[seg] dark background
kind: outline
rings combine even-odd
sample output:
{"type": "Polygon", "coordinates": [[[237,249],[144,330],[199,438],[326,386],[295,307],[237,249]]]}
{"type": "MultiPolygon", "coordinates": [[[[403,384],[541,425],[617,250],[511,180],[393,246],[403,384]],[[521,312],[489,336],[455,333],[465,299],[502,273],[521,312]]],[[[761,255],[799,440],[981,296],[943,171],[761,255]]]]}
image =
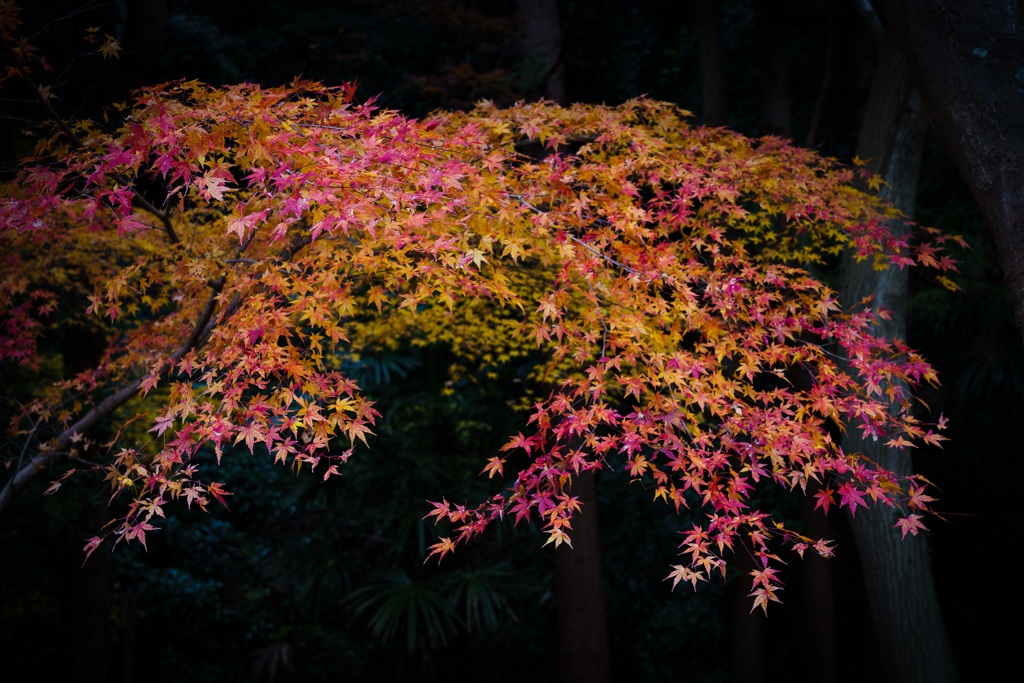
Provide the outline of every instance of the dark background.
{"type": "MultiPolygon", "coordinates": [[[[73,675],[78,680],[130,681],[325,680],[555,680],[558,672],[553,555],[534,526],[504,527],[463,549],[440,565],[422,562],[436,531],[423,519],[429,499],[480,499],[492,490],[477,473],[485,461],[525,419],[512,408],[521,399],[532,360],[498,368],[479,368],[454,384],[446,379],[450,359],[442,349],[408,349],[352,361],[384,413],[371,449],[357,453],[343,475],[322,484],[239,450],[229,455],[215,475],[234,493],[230,509],[203,514],[176,507],[144,552],[139,546],[99,552],[82,568],[81,546],[110,516],[99,481],[75,478],[55,496],[41,497],[51,477],[38,477],[0,522],[0,677],[12,681],[73,675]],[[466,591],[473,588],[490,601],[474,620],[465,617],[466,591]],[[373,633],[373,618],[398,628],[391,638],[373,633]],[[408,614],[419,615],[409,639],[408,614]],[[446,623],[446,600],[457,606],[446,623]],[[432,630],[431,613],[444,623],[432,630]]],[[[125,100],[133,87],[181,78],[220,83],[284,84],[298,75],[332,84],[359,79],[359,96],[418,117],[436,108],[467,108],[484,97],[503,105],[536,96],[519,44],[514,2],[167,0],[162,23],[147,2],[97,3],[77,15],[81,2],[25,2],[25,31],[58,70],[48,76],[65,117],[102,117],[106,103],[125,100]],[[118,61],[82,57],[84,29],[94,26],[121,39],[127,49],[118,61]]],[[[990,237],[969,191],[932,134],[928,136],[914,219],[964,236],[973,248],[959,251],[961,292],[952,294],[913,278],[908,340],[939,368],[942,388],[921,393],[933,412],[951,418],[945,449],[920,448],[914,465],[940,488],[943,520],[929,520],[933,566],[939,600],[962,681],[1009,678],[1020,641],[1016,524],[1024,434],[1024,358],[990,237]]],[[[664,581],[689,518],[650,502],[650,493],[617,472],[601,474],[598,488],[613,676],[620,681],[730,681],[731,585],[722,582],[671,591],[664,581]]],[[[872,41],[851,3],[804,0],[769,5],[735,0],[723,3],[730,127],[756,137],[762,129],[762,12],[784,12],[788,38],[792,139],[803,145],[832,59],[813,146],[822,154],[850,161],[875,64],[872,41]]],[[[559,3],[568,101],[615,104],[640,95],[676,103],[702,121],[700,50],[693,2],[569,0],[559,3]]],[[[829,516],[839,549],[833,563],[840,681],[876,679],[873,638],[853,537],[842,515],[829,516]]],[[[799,560],[785,570],[784,605],[772,607],[763,634],[767,681],[804,681],[799,560]]],[[[5,393],[15,396],[89,359],[75,333],[55,325],[46,340],[51,362],[39,375],[15,373],[5,393]]],[[[29,149],[20,121],[4,118],[1,155],[9,163],[29,149]]],[[[798,500],[783,491],[764,489],[759,503],[783,518],[799,520],[798,500]]],[[[0,92],[7,117],[40,118],[11,81],[0,92]]]]}

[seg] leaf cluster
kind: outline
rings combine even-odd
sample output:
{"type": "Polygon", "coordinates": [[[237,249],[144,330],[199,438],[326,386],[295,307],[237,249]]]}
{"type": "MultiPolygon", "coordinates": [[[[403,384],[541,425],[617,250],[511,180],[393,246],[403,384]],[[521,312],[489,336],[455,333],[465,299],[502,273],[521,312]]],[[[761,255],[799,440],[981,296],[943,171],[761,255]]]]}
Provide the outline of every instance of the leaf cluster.
{"type": "Polygon", "coordinates": [[[875,336],[876,312],[841,309],[833,292],[806,267],[851,246],[881,267],[923,266],[942,276],[954,266],[942,249],[949,237],[928,229],[909,235],[889,230],[894,211],[855,187],[855,171],[782,142],[692,126],[674,105],[639,99],[614,107],[536,103],[501,109],[484,102],[468,113],[439,113],[420,121],[355,100],[353,84],[334,88],[299,80],[281,89],[180,82],[141,90],[110,133],[84,120],[54,131],[1,190],[0,246],[8,261],[0,287],[1,357],[31,364],[41,324],[64,286],[88,292],[87,314],[106,318],[116,333],[98,366],[60,383],[19,412],[12,426],[19,469],[35,449],[31,467],[73,450],[91,426],[131,401],[145,411],[118,426],[99,465],[114,497],[126,496],[129,510],[104,535],[143,542],[167,503],[179,498],[203,508],[230,495],[219,483],[204,481],[193,457],[210,447],[219,459],[233,445],[265,450],[273,461],[335,477],[381,418],[348,360],[403,345],[444,345],[457,359],[451,375],[540,353],[528,431],[511,438],[484,470],[503,480],[510,461],[517,463],[501,491],[478,505],[438,502],[430,516],[453,527],[432,549],[441,557],[503,517],[540,522],[555,545],[570,541],[572,515],[580,508],[568,485],[580,471],[621,467],[671,506],[702,508],[708,521],[684,533],[684,563],[670,577],[695,583],[721,570],[742,537],[757,557],[753,596],[764,607],[779,589],[774,542],[829,555],[829,546],[791,531],[748,504],[749,491],[762,478],[789,489],[823,483],[821,506],[864,507],[866,501],[904,507],[903,532],[917,533],[930,500],[918,479],[900,478],[837,446],[834,429],[856,429],[898,448],[942,438],[911,411],[914,387],[938,381],[932,368],[903,342],[875,336]],[[123,439],[134,419],[150,421],[149,440],[123,439]],[[790,382],[794,371],[810,378],[805,388],[790,382]]]}

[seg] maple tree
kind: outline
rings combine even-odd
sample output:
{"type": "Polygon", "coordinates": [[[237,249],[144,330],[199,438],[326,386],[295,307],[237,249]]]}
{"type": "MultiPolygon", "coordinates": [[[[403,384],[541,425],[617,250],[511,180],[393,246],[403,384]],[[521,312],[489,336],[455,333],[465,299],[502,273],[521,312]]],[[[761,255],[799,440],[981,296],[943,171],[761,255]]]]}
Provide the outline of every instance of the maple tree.
{"type": "MultiPolygon", "coordinates": [[[[283,88],[177,82],[140,90],[109,125],[51,117],[34,153],[2,190],[0,240],[5,266],[0,292],[0,357],[33,368],[47,316],[104,322],[113,339],[96,368],[65,378],[19,409],[11,425],[13,474],[0,494],[0,512],[32,477],[62,455],[76,464],[49,491],[78,469],[98,469],[128,511],[85,546],[90,554],[108,537],[143,543],[170,500],[204,507],[230,493],[202,476],[192,458],[204,447],[223,457],[234,446],[266,450],[273,461],[337,476],[360,442],[367,443],[378,412],[344,368],[344,359],[363,350],[409,343],[448,345],[461,360],[451,371],[502,363],[540,348],[547,358],[532,378],[547,389],[529,409],[529,425],[482,467],[488,477],[509,478],[504,488],[477,507],[438,501],[429,515],[452,530],[431,549],[440,558],[502,517],[540,518],[552,544],[569,543],[578,500],[567,492],[570,479],[582,471],[621,466],[663,503],[706,509],[708,523],[684,532],[683,563],[672,568],[672,583],[706,581],[735,552],[752,553],[755,607],[779,598],[778,547],[831,555],[829,543],[801,535],[748,504],[753,486],[763,479],[791,489],[819,481],[818,507],[899,506],[902,534],[918,534],[932,500],[920,475],[901,478],[839,448],[832,433],[840,425],[899,448],[943,438],[912,414],[913,389],[936,379],[934,369],[901,341],[874,337],[875,310],[842,311],[832,290],[807,270],[852,245],[880,268],[922,265],[942,283],[953,264],[942,248],[951,237],[930,229],[895,235],[886,227],[897,212],[852,185],[858,172],[771,137],[755,140],[724,130],[692,126],[674,105],[640,99],[615,107],[529,103],[502,110],[484,101],[470,112],[440,112],[418,121],[355,99],[355,85],[334,87],[298,80],[283,88]],[[110,419],[114,436],[101,446],[89,432],[110,419]],[[795,371],[810,379],[805,390],[789,379],[795,371]]],[[[4,43],[13,63],[4,76],[24,79],[45,106],[51,96],[31,78],[38,63],[28,44],[12,37],[16,13],[3,4],[4,43]]],[[[99,48],[117,55],[111,38],[99,48]]]]}

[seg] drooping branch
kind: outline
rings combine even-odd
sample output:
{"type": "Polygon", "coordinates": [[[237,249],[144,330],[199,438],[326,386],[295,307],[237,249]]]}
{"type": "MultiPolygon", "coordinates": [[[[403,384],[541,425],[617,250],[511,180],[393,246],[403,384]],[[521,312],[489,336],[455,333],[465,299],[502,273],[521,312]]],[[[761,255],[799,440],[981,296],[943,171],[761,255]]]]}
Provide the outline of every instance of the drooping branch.
{"type": "MultiPolygon", "coordinates": [[[[189,336],[158,369],[134,380],[100,403],[59,435],[55,441],[43,448],[16,472],[0,492],[0,517],[4,513],[15,495],[28,483],[37,472],[48,467],[56,456],[66,451],[77,437],[94,427],[133,397],[145,381],[168,371],[189,352],[205,346],[217,325],[225,322],[237,312],[243,302],[242,295],[236,295],[224,308],[219,316],[215,316],[217,301],[226,282],[226,275],[208,282],[211,292],[205,307],[189,336]]],[[[304,248],[312,243],[312,237],[303,237],[281,250],[277,257],[280,261],[289,261],[304,248]]],[[[253,239],[251,235],[248,241],[238,249],[239,256],[253,239]]]]}
{"type": "MultiPolygon", "coordinates": [[[[64,431],[52,442],[40,448],[40,452],[19,469],[0,492],[0,517],[4,513],[16,494],[29,483],[35,474],[49,465],[57,455],[68,449],[75,439],[94,427],[134,396],[144,381],[152,376],[157,376],[171,369],[173,365],[193,349],[201,347],[209,338],[218,321],[214,317],[217,299],[225,283],[223,276],[210,284],[212,290],[206,306],[188,338],[157,370],[134,380],[100,403],[64,431]]],[[[232,312],[230,304],[220,319],[225,320],[232,312]]]]}

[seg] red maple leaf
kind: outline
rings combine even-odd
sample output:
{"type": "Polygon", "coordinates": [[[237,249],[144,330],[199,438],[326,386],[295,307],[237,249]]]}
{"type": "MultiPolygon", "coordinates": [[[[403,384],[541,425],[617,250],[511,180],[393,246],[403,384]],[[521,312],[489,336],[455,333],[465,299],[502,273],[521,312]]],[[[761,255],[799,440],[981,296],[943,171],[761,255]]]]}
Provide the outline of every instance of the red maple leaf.
{"type": "Polygon", "coordinates": [[[899,528],[902,534],[901,538],[905,538],[908,532],[912,535],[916,536],[919,530],[928,530],[921,520],[921,516],[916,514],[912,514],[907,517],[899,519],[894,526],[894,528],[899,528]]]}
{"type": "Polygon", "coordinates": [[[859,504],[862,507],[867,508],[867,504],[864,500],[863,493],[855,488],[850,482],[846,482],[837,490],[841,498],[840,506],[845,506],[849,509],[851,516],[855,516],[856,508],[859,504]]]}

